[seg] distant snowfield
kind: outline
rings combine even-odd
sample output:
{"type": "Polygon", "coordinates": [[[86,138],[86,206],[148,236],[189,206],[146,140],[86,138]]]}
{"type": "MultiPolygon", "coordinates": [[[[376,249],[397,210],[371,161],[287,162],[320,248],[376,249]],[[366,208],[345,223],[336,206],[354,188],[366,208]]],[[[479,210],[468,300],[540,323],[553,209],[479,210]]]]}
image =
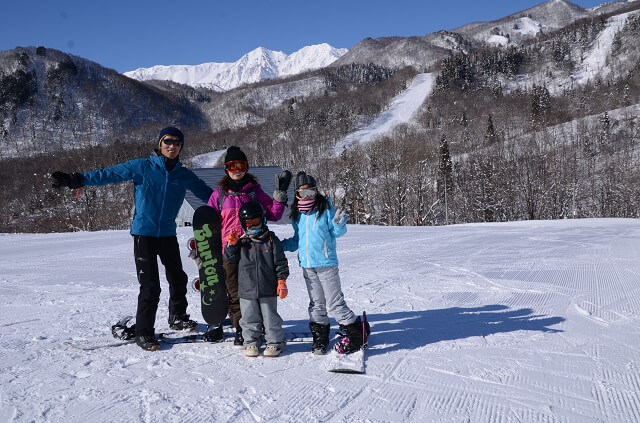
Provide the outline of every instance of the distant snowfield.
{"type": "Polygon", "coordinates": [[[199,155],[192,157],[189,161],[189,168],[206,168],[219,167],[219,163],[220,158],[226,154],[226,149],[215,151],[199,155]]]}
{"type": "MultiPolygon", "coordinates": [[[[356,312],[367,311],[373,328],[365,375],[331,374],[320,369],[324,358],[310,354],[310,343],[290,343],[281,358],[246,358],[229,343],[167,345],[153,354],[131,345],[85,352],[64,345],[68,341],[99,345],[113,342],[109,328],[121,316],[134,313],[138,290],[133,261],[131,236],[125,231],[36,235],[0,233],[0,342],[0,422],[175,422],[198,421],[235,422],[381,421],[388,422],[640,422],[640,221],[632,219],[591,219],[420,227],[382,227],[349,225],[347,235],[337,241],[342,281],[347,302],[356,312]]],[[[294,254],[290,254],[289,297],[278,303],[288,331],[307,331],[307,292],[294,254]]],[[[167,288],[165,279],[155,330],[167,331],[167,288]]],[[[191,317],[200,318],[197,293],[189,291],[191,317]]],[[[281,238],[292,235],[290,226],[271,225],[281,238]]],[[[191,278],[196,273],[184,247],[182,257],[191,278]]],[[[190,235],[188,228],[180,228],[178,238],[183,245],[190,235]]]]}
{"type": "Polygon", "coordinates": [[[335,145],[335,153],[340,154],[344,149],[356,144],[370,142],[381,136],[387,134],[397,126],[401,124],[410,122],[413,117],[423,103],[433,90],[434,78],[433,74],[429,73],[417,75],[408,88],[393,99],[388,109],[383,112],[368,126],[349,135],[335,145]]]}
{"type": "Polygon", "coordinates": [[[597,76],[606,77],[610,71],[606,61],[611,51],[615,35],[622,30],[629,16],[638,14],[638,11],[621,14],[611,17],[606,22],[604,28],[593,43],[593,47],[574,73],[574,81],[579,84],[585,84],[591,81],[594,81],[597,76]]]}

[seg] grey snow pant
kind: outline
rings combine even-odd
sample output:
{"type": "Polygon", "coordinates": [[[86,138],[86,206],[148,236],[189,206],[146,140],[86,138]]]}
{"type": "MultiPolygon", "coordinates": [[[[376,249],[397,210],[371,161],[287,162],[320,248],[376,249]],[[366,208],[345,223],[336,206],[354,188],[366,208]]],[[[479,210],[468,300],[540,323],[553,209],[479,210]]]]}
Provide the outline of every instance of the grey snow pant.
{"type": "Polygon", "coordinates": [[[251,300],[240,298],[240,305],[241,313],[240,324],[245,346],[254,345],[260,347],[262,343],[264,327],[264,336],[267,345],[272,345],[284,349],[286,344],[284,333],[282,326],[283,321],[277,311],[277,303],[278,297],[274,296],[251,300]]]}
{"type": "Polygon", "coordinates": [[[348,325],[356,321],[356,316],[347,305],[342,292],[338,268],[336,265],[332,267],[310,268],[303,268],[303,275],[305,280],[310,301],[308,309],[310,321],[316,323],[323,325],[330,325],[328,314],[335,318],[340,325],[348,325]]]}

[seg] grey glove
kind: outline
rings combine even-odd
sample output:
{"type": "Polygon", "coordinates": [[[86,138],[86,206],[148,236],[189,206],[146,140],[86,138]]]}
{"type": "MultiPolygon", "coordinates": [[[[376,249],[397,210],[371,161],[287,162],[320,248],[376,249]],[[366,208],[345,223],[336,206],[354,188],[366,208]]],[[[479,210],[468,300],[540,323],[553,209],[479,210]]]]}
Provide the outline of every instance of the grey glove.
{"type": "Polygon", "coordinates": [[[288,197],[286,191],[276,190],[275,190],[273,194],[273,199],[281,203],[287,204],[288,200],[288,197]]]}
{"type": "Polygon", "coordinates": [[[333,219],[333,222],[338,225],[342,225],[346,224],[349,219],[349,217],[343,209],[339,208],[338,208],[333,219]]]}
{"type": "Polygon", "coordinates": [[[198,270],[200,270],[202,267],[202,259],[197,256],[197,252],[195,250],[191,250],[189,253],[189,258],[192,259],[198,270]]]}

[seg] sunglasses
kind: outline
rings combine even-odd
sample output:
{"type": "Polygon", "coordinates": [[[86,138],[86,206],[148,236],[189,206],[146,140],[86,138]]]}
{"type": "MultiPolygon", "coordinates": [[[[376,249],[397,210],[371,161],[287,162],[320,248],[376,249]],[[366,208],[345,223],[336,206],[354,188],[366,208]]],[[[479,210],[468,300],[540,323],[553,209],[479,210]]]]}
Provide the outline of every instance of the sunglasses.
{"type": "Polygon", "coordinates": [[[317,188],[302,188],[304,189],[300,189],[296,190],[296,194],[298,198],[302,199],[305,198],[312,198],[316,196],[317,192],[317,188]]]}
{"type": "Polygon", "coordinates": [[[162,141],[165,145],[169,146],[173,145],[178,147],[182,145],[182,141],[181,141],[178,139],[171,139],[165,138],[162,141]]]}
{"type": "Polygon", "coordinates": [[[262,217],[257,217],[249,219],[243,221],[244,224],[247,229],[250,229],[259,227],[262,225],[263,219],[262,217]]]}
{"type": "Polygon", "coordinates": [[[230,161],[225,163],[225,169],[229,171],[235,171],[246,172],[248,169],[248,163],[244,161],[230,161]]]}

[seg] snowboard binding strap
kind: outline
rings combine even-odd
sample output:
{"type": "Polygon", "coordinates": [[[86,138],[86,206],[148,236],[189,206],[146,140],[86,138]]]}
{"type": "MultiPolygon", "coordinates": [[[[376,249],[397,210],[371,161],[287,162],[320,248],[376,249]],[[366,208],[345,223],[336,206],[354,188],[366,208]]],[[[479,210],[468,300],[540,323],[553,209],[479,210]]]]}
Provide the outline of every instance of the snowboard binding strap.
{"type": "Polygon", "coordinates": [[[111,327],[111,331],[114,338],[124,340],[129,340],[135,338],[135,324],[127,327],[127,323],[132,319],[131,315],[122,319],[111,327]]]}

